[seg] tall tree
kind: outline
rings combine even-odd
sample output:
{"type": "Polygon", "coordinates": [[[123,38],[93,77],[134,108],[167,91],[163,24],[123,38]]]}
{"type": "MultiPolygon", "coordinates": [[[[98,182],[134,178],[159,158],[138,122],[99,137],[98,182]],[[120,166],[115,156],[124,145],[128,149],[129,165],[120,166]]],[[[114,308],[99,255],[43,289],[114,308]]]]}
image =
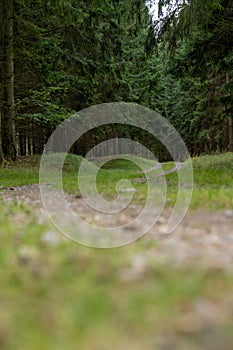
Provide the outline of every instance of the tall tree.
{"type": "Polygon", "coordinates": [[[4,156],[8,160],[16,160],[16,151],[14,139],[14,57],[13,34],[13,4],[12,0],[2,0],[1,13],[3,35],[2,46],[2,70],[3,74],[2,79],[2,110],[1,117],[2,121],[1,125],[2,137],[2,147],[4,156]]]}
{"type": "Polygon", "coordinates": [[[233,4],[231,0],[175,0],[159,0],[161,20],[156,26],[156,33],[157,37],[163,45],[163,51],[167,54],[166,70],[167,84],[173,85],[173,90],[168,93],[166,106],[170,109],[172,121],[184,126],[185,133],[184,137],[190,136],[188,143],[193,139],[194,153],[206,152],[231,149],[233,94],[232,82],[233,78],[232,60],[233,54],[233,4]],[[174,91],[177,96],[174,100],[174,91]]]}
{"type": "MultiPolygon", "coordinates": [[[[33,1],[25,0],[4,0],[0,5],[2,19],[10,19],[4,23],[11,24],[11,32],[14,23],[14,35],[4,35],[4,48],[8,55],[7,63],[11,62],[11,66],[5,66],[5,54],[1,61],[4,74],[4,86],[8,88],[3,99],[2,120],[3,135],[5,139],[14,133],[7,122],[14,119],[14,99],[13,92],[15,92],[15,119],[17,131],[17,140],[19,136],[21,148],[25,154],[25,138],[30,140],[30,148],[32,138],[38,139],[40,134],[41,143],[40,147],[32,147],[40,152],[48,136],[60,121],[69,116],[71,112],[99,103],[114,101],[123,101],[136,102],[151,107],[156,105],[154,97],[157,86],[157,77],[155,73],[156,61],[149,53],[151,48],[147,39],[150,19],[144,0],[93,0],[87,1],[68,0],[51,1],[37,0],[33,1]],[[6,10],[13,1],[14,8],[14,22],[11,16],[6,16],[6,10]],[[13,52],[15,60],[13,71],[13,52]],[[47,127],[42,129],[41,124],[47,127]]],[[[3,141],[4,153],[8,152],[5,148],[10,142],[3,141]]],[[[7,158],[14,157],[7,154],[7,158]]]]}
{"type": "MultiPolygon", "coordinates": [[[[4,160],[4,156],[2,146],[2,138],[1,123],[1,108],[0,111],[0,165],[2,164],[4,160]]],[[[1,87],[0,90],[1,92],[1,87]]]]}

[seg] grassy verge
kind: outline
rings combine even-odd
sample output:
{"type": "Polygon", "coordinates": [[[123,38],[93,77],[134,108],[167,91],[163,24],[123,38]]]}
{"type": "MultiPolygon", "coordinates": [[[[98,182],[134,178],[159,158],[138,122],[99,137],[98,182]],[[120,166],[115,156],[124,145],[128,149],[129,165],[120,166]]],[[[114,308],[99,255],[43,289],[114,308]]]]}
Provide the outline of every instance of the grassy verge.
{"type": "MultiPolygon", "coordinates": [[[[226,209],[233,208],[233,152],[221,155],[205,156],[193,158],[194,184],[193,195],[190,208],[194,209],[201,207],[212,209],[226,209]]],[[[111,160],[104,165],[97,174],[97,187],[99,191],[113,197],[116,195],[116,183],[123,178],[131,180],[137,178],[143,177],[138,166],[132,162],[125,160],[111,160]]],[[[0,168],[0,186],[8,186],[38,183],[38,173],[40,157],[28,157],[20,160],[11,166],[0,168]]],[[[66,192],[73,193],[79,193],[78,180],[78,170],[82,158],[74,155],[69,155],[66,159],[63,174],[63,185],[66,192]]],[[[167,205],[174,205],[177,194],[177,173],[166,174],[167,194],[167,205]]],[[[132,182],[132,186],[136,189],[134,200],[139,202],[146,197],[147,191],[147,183],[142,183],[132,182]]],[[[144,169],[150,168],[155,162],[146,160],[140,160],[144,169]]],[[[162,166],[164,170],[171,169],[174,163],[168,163],[162,166]]],[[[162,170],[158,169],[152,171],[147,175],[152,176],[162,170]]],[[[85,182],[90,179],[85,175],[85,182]]],[[[56,167],[54,163],[51,168],[56,167]]],[[[91,166],[95,167],[94,162],[91,166]]]]}

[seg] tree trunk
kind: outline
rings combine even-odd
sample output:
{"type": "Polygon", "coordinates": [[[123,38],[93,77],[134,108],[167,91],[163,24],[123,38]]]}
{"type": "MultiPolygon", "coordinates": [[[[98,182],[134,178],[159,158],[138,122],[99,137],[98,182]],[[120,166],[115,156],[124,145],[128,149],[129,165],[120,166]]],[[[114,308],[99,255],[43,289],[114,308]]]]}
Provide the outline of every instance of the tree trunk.
{"type": "Polygon", "coordinates": [[[233,122],[232,117],[229,117],[228,121],[229,129],[229,151],[232,152],[233,152],[233,122]]]}
{"type": "MultiPolygon", "coordinates": [[[[0,165],[3,163],[4,159],[3,151],[2,146],[2,133],[1,129],[2,131],[1,126],[1,108],[0,111],[0,165]]],[[[0,88],[0,94],[1,92],[1,86],[0,88]]]]}
{"type": "MultiPolygon", "coordinates": [[[[0,85],[0,166],[3,163],[4,159],[4,157],[2,147],[2,66],[0,62],[0,72],[1,76],[0,85]]],[[[1,48],[1,47],[0,45],[0,50],[1,48]]],[[[1,63],[1,59],[0,61],[1,63]]],[[[0,44],[1,45],[1,42],[0,44]]],[[[1,50],[0,51],[1,53],[1,50]]]]}
{"type": "MultiPolygon", "coordinates": [[[[231,152],[233,152],[233,122],[232,117],[231,115],[228,119],[228,135],[229,139],[228,150],[231,152]]],[[[227,72],[226,77],[226,84],[229,85],[230,81],[229,75],[227,72]]]]}
{"type": "MultiPolygon", "coordinates": [[[[3,67],[1,61],[2,61],[2,57],[0,56],[0,166],[3,163],[4,159],[3,151],[2,146],[2,126],[1,128],[2,122],[2,111],[3,93],[3,67]]],[[[0,42],[0,53],[1,55],[2,49],[2,42],[0,42]]],[[[1,31],[2,30],[2,26],[0,26],[1,31]]],[[[0,16],[1,19],[3,17],[1,16],[0,16]]]]}
{"type": "Polygon", "coordinates": [[[16,151],[14,139],[14,80],[13,43],[13,7],[12,0],[3,0],[2,6],[3,10],[2,12],[3,34],[3,78],[2,87],[3,91],[2,126],[2,145],[4,157],[8,160],[16,160],[16,151]]]}

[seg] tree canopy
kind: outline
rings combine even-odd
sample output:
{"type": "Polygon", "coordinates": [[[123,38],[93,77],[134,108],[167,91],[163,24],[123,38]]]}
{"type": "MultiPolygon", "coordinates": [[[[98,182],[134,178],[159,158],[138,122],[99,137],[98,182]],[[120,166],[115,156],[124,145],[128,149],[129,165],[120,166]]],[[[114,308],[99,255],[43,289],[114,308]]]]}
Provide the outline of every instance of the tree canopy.
{"type": "Polygon", "coordinates": [[[5,159],[15,159],[17,153],[34,152],[41,152],[44,144],[54,128],[72,113],[94,104],[117,101],[134,102],[155,109],[171,121],[181,134],[192,154],[229,150],[233,150],[232,129],[233,86],[232,80],[233,70],[233,5],[231,0],[160,0],[158,6],[158,20],[154,21],[148,10],[154,5],[154,1],[130,0],[93,0],[87,1],[63,0],[55,1],[3,0],[0,5],[1,50],[0,65],[1,70],[0,91],[1,119],[0,128],[0,163],[5,159]]]}

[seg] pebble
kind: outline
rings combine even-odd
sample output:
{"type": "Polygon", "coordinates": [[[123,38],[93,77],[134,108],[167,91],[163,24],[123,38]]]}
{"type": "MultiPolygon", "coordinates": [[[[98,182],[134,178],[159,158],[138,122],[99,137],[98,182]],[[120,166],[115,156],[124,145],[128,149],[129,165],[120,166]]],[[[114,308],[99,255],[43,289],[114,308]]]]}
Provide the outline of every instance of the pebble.
{"type": "Polygon", "coordinates": [[[41,238],[41,241],[45,243],[52,244],[58,244],[60,241],[60,235],[58,233],[51,231],[47,231],[49,232],[44,233],[41,238]]]}
{"type": "Polygon", "coordinates": [[[233,234],[227,234],[229,235],[225,235],[224,238],[226,241],[233,241],[233,234]]]}
{"type": "Polygon", "coordinates": [[[33,246],[26,246],[24,245],[20,247],[18,251],[18,255],[19,263],[23,265],[25,265],[29,264],[33,261],[37,260],[39,257],[39,252],[38,248],[37,248],[33,246]]]}
{"type": "Polygon", "coordinates": [[[135,192],[136,190],[136,189],[132,187],[133,188],[124,188],[119,191],[121,192],[135,192]]]}
{"type": "Polygon", "coordinates": [[[158,224],[163,224],[167,223],[168,220],[164,217],[162,216],[161,215],[157,221],[158,224]]]}
{"type": "Polygon", "coordinates": [[[226,210],[224,213],[225,217],[228,218],[233,218],[233,210],[226,210]]]}
{"type": "Polygon", "coordinates": [[[130,266],[128,268],[126,267],[120,270],[119,272],[119,276],[121,280],[129,282],[130,281],[135,281],[139,279],[143,276],[146,271],[148,267],[147,261],[144,255],[139,254],[135,254],[132,258],[130,262],[130,266]]]}
{"type": "Polygon", "coordinates": [[[158,230],[160,233],[165,234],[169,234],[168,231],[168,226],[165,224],[161,224],[163,225],[159,225],[158,230]]]}

